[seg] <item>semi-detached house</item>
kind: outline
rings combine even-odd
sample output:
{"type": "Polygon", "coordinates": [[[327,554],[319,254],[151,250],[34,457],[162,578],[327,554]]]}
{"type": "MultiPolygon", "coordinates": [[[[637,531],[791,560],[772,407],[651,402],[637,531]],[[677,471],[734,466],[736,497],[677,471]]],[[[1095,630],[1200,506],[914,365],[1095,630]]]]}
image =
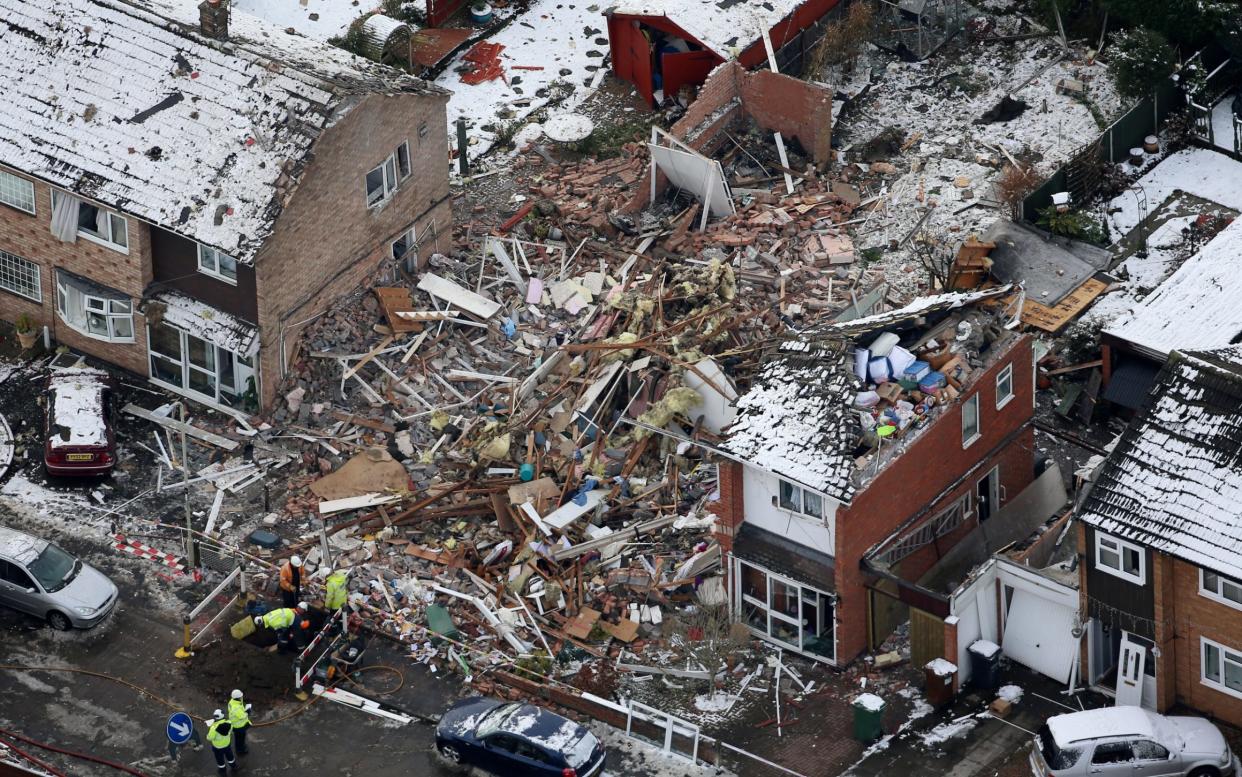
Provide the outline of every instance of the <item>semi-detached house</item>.
{"type": "Polygon", "coordinates": [[[1116,689],[1119,704],[1140,704],[1162,711],[1182,704],[1239,726],[1242,722],[1242,482],[1242,346],[1232,345],[1198,351],[1174,351],[1163,365],[1147,399],[1096,474],[1091,489],[1080,510],[1081,606],[1085,622],[1082,662],[1088,681],[1116,689]]]}
{"type": "Polygon", "coordinates": [[[414,78],[242,14],[231,14],[226,0],[60,0],[55,3],[0,0],[0,80],[6,89],[0,114],[0,317],[11,322],[26,314],[62,344],[149,377],[153,382],[206,403],[252,410],[271,401],[301,328],[358,285],[400,265],[410,269],[449,232],[450,220],[446,158],[446,92],[414,78]]]}
{"type": "Polygon", "coordinates": [[[720,498],[715,506],[717,539],[728,554],[730,603],[756,635],[813,658],[840,665],[880,643],[918,607],[946,616],[911,580],[918,580],[960,539],[995,514],[1034,479],[1033,362],[1029,338],[1005,327],[1009,317],[998,300],[1009,288],[923,298],[904,308],[806,332],[781,345],[737,403],[738,414],[721,447],[720,498]],[[882,571],[867,561],[867,552],[891,538],[882,571]]]}

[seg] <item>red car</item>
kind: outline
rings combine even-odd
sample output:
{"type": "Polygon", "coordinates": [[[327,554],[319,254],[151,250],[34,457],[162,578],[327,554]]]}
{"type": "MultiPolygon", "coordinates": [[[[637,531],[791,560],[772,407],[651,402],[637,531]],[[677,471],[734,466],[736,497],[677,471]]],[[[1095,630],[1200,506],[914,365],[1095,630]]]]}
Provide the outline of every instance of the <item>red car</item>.
{"type": "Polygon", "coordinates": [[[115,462],[116,447],[112,425],[112,382],[109,374],[96,368],[55,368],[47,382],[45,465],[48,474],[60,476],[93,476],[110,474],[115,462]]]}

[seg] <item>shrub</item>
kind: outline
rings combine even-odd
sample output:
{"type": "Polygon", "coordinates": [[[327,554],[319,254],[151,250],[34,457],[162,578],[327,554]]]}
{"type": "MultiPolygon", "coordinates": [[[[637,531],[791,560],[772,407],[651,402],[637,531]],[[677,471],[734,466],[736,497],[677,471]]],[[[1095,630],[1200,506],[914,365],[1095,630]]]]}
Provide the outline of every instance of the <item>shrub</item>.
{"type": "Polygon", "coordinates": [[[1176,65],[1176,55],[1164,35],[1151,30],[1136,28],[1124,32],[1115,37],[1109,57],[1109,70],[1115,81],[1118,93],[1125,98],[1132,100],[1140,99],[1150,93],[1156,85],[1173,73],[1176,65]]]}
{"type": "Polygon", "coordinates": [[[1090,214],[1084,211],[1070,210],[1059,213],[1056,206],[1050,206],[1039,211],[1038,224],[1054,234],[1099,245],[1107,245],[1108,235],[1105,226],[1090,214]]]}

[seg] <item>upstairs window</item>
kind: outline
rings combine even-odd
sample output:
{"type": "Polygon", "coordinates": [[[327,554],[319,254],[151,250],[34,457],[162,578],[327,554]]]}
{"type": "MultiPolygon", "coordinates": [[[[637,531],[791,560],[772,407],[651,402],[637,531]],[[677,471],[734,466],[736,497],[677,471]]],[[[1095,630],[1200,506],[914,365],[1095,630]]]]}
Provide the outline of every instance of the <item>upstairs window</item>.
{"type": "Polygon", "coordinates": [[[1235,580],[1206,569],[1200,569],[1200,593],[1209,598],[1215,599],[1234,608],[1242,609],[1242,584],[1235,580]]]}
{"type": "Polygon", "coordinates": [[[382,162],[365,175],[365,187],[368,207],[376,206],[390,197],[397,190],[399,183],[409,177],[412,171],[408,143],[408,141],[402,143],[382,162]]]}
{"type": "Polygon", "coordinates": [[[231,284],[237,284],[237,263],[236,259],[211,247],[198,244],[198,268],[200,272],[231,284]]]}
{"type": "Polygon", "coordinates": [[[822,519],[824,514],[822,497],[817,494],[787,481],[779,480],[779,505],[784,509],[815,518],[822,519]]]}
{"type": "Polygon", "coordinates": [[[1145,584],[1145,554],[1142,547],[1097,531],[1095,538],[1095,556],[1096,568],[1104,572],[1140,585],[1145,584]]]}
{"type": "Polygon", "coordinates": [[[76,235],[121,252],[128,253],[127,218],[98,207],[75,196],[53,190],[52,195],[53,214],[52,219],[52,230],[57,239],[71,243],[76,235]]]}
{"type": "Polygon", "coordinates": [[[4,171],[0,171],[0,202],[8,205],[33,215],[35,214],[34,183],[28,180],[4,171]]]}
{"type": "Polygon", "coordinates": [[[1014,396],[1013,379],[1013,365],[1009,364],[997,374],[996,383],[996,407],[998,410],[1005,406],[1014,396]]]}

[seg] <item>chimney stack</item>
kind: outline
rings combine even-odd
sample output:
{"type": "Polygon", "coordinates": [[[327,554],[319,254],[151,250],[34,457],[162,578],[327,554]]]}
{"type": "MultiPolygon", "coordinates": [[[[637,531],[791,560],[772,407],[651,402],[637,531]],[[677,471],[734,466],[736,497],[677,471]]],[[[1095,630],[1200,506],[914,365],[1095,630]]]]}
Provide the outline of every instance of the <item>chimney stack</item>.
{"type": "Polygon", "coordinates": [[[228,39],[229,8],[227,0],[203,0],[198,7],[200,12],[200,33],[206,37],[224,41],[228,39]]]}

